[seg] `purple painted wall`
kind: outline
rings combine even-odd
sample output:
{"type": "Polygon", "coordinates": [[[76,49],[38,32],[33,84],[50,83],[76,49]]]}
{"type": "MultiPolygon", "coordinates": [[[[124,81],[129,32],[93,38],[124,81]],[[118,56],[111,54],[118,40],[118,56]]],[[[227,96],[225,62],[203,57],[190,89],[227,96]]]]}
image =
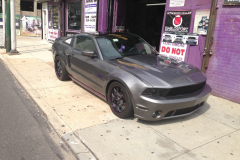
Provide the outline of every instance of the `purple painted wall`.
{"type": "MultiPolygon", "coordinates": [[[[210,9],[212,0],[185,0],[185,5],[182,7],[169,7],[170,0],[168,0],[166,1],[165,14],[163,24],[164,27],[165,23],[166,13],[168,11],[174,11],[191,10],[192,12],[192,16],[191,20],[190,33],[193,33],[194,23],[195,15],[197,10],[206,9],[210,9]]],[[[206,36],[199,35],[199,45],[197,46],[190,46],[188,45],[185,58],[185,61],[199,68],[201,68],[203,56],[202,54],[204,47],[206,39],[206,36]]],[[[163,26],[162,32],[163,32],[164,28],[163,26]]]]}
{"type": "Polygon", "coordinates": [[[239,66],[240,58],[240,53],[239,55],[240,47],[239,43],[240,41],[240,28],[239,30],[240,22],[240,6],[223,6],[223,0],[218,0],[218,4],[219,8],[217,12],[217,16],[214,34],[214,44],[212,48],[213,52],[213,56],[210,58],[209,67],[207,71],[208,82],[213,89],[212,94],[235,102],[240,103],[240,64],[239,66]]]}
{"type": "Polygon", "coordinates": [[[108,0],[99,0],[98,20],[98,31],[104,33],[106,33],[107,29],[107,22],[108,16],[107,12],[108,8],[108,0]]]}

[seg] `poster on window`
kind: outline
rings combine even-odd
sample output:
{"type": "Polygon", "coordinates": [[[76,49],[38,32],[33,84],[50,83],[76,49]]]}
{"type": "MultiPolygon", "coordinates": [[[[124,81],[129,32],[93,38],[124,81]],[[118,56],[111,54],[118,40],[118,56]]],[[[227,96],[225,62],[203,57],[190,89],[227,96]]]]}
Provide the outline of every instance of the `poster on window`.
{"type": "Polygon", "coordinates": [[[240,0],[224,0],[223,3],[223,5],[240,5],[240,0]]]}
{"type": "Polygon", "coordinates": [[[192,12],[190,11],[168,11],[166,15],[165,25],[164,30],[164,32],[170,32],[185,33],[189,33],[192,12]]]}
{"type": "Polygon", "coordinates": [[[57,29],[48,29],[48,40],[53,40],[53,41],[57,38],[59,37],[59,30],[57,29]]]}
{"type": "Polygon", "coordinates": [[[199,38],[198,34],[193,34],[189,33],[185,34],[179,34],[171,32],[164,32],[162,38],[162,42],[175,43],[185,44],[189,45],[194,46],[198,45],[198,36],[199,38]]]}
{"type": "Polygon", "coordinates": [[[185,2],[185,0],[170,0],[169,7],[179,7],[184,6],[185,2]]]}
{"type": "Polygon", "coordinates": [[[175,43],[163,42],[163,41],[161,42],[160,55],[161,55],[180,61],[184,61],[185,59],[186,52],[187,46],[187,44],[183,44],[175,43]]]}
{"type": "Polygon", "coordinates": [[[84,31],[87,32],[96,32],[96,28],[97,14],[97,0],[86,0],[85,3],[84,9],[85,13],[84,22],[84,31]]]}
{"type": "Polygon", "coordinates": [[[23,36],[41,36],[42,31],[41,24],[41,17],[31,16],[27,16],[27,15],[23,17],[20,22],[20,34],[23,36]]]}
{"type": "Polygon", "coordinates": [[[194,30],[193,33],[196,33],[202,35],[207,35],[208,28],[209,26],[209,22],[210,10],[200,10],[196,11],[194,26],[194,30]]]}

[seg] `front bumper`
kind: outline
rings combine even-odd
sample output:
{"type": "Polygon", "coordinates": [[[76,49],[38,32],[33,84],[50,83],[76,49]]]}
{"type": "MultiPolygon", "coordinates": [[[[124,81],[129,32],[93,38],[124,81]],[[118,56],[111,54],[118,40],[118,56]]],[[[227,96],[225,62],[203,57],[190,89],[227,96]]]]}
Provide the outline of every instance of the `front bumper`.
{"type": "Polygon", "coordinates": [[[157,120],[172,118],[184,116],[191,114],[200,108],[207,100],[210,94],[211,90],[210,86],[206,84],[203,90],[197,92],[192,94],[183,96],[173,97],[158,99],[152,99],[147,97],[141,96],[139,98],[135,99],[134,116],[140,119],[151,121],[159,121],[157,120]],[[160,113],[158,117],[153,114],[157,113],[155,112],[160,113]]]}

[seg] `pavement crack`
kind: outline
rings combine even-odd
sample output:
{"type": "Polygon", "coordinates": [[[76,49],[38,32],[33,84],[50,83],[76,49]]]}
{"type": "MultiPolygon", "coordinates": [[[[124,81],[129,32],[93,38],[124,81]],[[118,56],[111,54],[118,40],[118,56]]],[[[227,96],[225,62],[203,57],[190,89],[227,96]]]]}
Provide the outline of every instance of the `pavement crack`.
{"type": "Polygon", "coordinates": [[[239,128],[238,130],[236,130],[227,134],[217,138],[206,143],[194,148],[190,150],[188,148],[188,151],[175,157],[171,158],[171,160],[172,160],[181,156],[192,151],[197,149],[203,146],[213,142],[224,137],[234,133],[240,130],[239,128]]]}

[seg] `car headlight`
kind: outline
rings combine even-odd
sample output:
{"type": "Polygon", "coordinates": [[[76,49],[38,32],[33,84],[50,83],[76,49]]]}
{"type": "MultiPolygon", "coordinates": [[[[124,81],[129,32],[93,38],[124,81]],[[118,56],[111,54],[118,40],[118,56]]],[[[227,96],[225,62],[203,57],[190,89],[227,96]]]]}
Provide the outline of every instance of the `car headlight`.
{"type": "Polygon", "coordinates": [[[145,89],[142,93],[142,95],[160,95],[166,90],[164,89],[160,89],[152,88],[149,88],[145,89]]]}

